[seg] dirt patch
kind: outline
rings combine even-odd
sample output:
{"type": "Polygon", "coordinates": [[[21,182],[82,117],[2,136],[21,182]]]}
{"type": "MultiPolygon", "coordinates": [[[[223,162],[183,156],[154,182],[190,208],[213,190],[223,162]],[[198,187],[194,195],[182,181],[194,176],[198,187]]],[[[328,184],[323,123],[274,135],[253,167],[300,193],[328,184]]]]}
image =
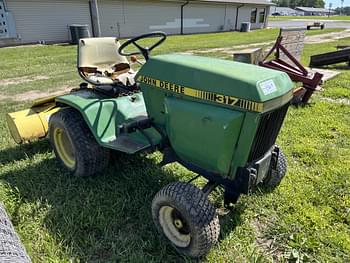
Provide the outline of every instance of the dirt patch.
{"type": "Polygon", "coordinates": [[[5,100],[9,98],[8,96],[2,95],[0,93],[0,101],[5,100]]]}
{"type": "Polygon", "coordinates": [[[20,102],[23,101],[33,100],[46,97],[53,96],[57,96],[62,95],[65,93],[69,92],[73,87],[65,87],[53,92],[49,92],[51,91],[45,92],[37,90],[30,91],[18,94],[13,97],[12,100],[20,102]]]}
{"type": "Polygon", "coordinates": [[[47,76],[42,76],[38,75],[40,76],[30,77],[25,77],[13,78],[0,80],[0,86],[6,86],[16,84],[21,84],[30,82],[34,81],[43,80],[47,80],[51,78],[47,76]]]}
{"type": "Polygon", "coordinates": [[[214,53],[216,52],[223,53],[231,55],[233,54],[233,52],[242,50],[243,49],[260,47],[267,46],[272,46],[274,42],[272,41],[270,42],[264,42],[251,44],[245,45],[238,45],[231,47],[220,48],[216,48],[201,50],[192,50],[184,52],[181,52],[181,54],[186,54],[190,55],[197,54],[214,53]]]}
{"type": "Polygon", "coordinates": [[[335,32],[318,35],[311,36],[307,36],[305,39],[305,43],[307,44],[311,44],[322,43],[330,42],[344,38],[350,37],[350,29],[345,30],[340,32],[335,32]]]}
{"type": "Polygon", "coordinates": [[[5,100],[10,100],[20,102],[33,100],[46,97],[53,96],[58,96],[66,93],[73,89],[75,87],[65,86],[63,87],[58,88],[60,89],[55,89],[55,91],[43,91],[35,90],[17,94],[13,96],[11,96],[0,94],[0,101],[5,100]]]}
{"type": "Polygon", "coordinates": [[[253,229],[254,229],[256,236],[256,242],[257,244],[261,249],[263,251],[267,254],[272,256],[273,258],[277,260],[283,258],[284,253],[281,249],[276,243],[275,240],[265,235],[267,227],[268,229],[268,224],[265,223],[257,219],[251,223],[253,229]]]}
{"type": "Polygon", "coordinates": [[[350,106],[350,99],[345,98],[341,98],[335,99],[327,97],[320,98],[322,99],[320,100],[324,101],[337,104],[341,104],[350,106]]]}

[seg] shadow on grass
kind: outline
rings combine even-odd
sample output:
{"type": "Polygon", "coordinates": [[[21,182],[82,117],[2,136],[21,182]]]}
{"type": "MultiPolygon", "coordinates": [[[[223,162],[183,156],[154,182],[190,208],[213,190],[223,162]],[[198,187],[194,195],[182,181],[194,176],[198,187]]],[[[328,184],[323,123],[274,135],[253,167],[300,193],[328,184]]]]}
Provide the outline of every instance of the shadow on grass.
{"type": "Polygon", "coordinates": [[[290,107],[294,109],[299,109],[299,108],[301,109],[306,108],[310,108],[314,107],[314,106],[316,103],[312,101],[312,95],[310,101],[306,102],[308,103],[291,104],[291,106],[290,107]]]}
{"type": "MultiPolygon", "coordinates": [[[[56,240],[68,248],[68,256],[73,259],[84,262],[115,262],[120,260],[144,262],[153,261],[168,262],[191,261],[188,259],[180,256],[164,239],[159,236],[154,227],[151,214],[151,203],[154,196],[162,187],[171,182],[181,180],[170,171],[163,171],[153,159],[136,155],[115,154],[109,168],[99,175],[86,178],[75,178],[64,172],[58,167],[54,158],[47,158],[24,169],[3,174],[2,178],[13,189],[18,189],[21,199],[18,203],[18,207],[25,203],[41,203],[44,207],[46,203],[49,208],[44,220],[44,226],[56,240]]],[[[1,152],[1,162],[9,162],[11,157],[17,160],[34,155],[36,149],[39,153],[49,151],[49,143],[44,141],[35,143],[31,146],[27,145],[21,146],[1,152]]],[[[223,224],[220,238],[225,238],[240,222],[240,214],[244,211],[244,206],[238,205],[233,213],[220,219],[223,224]]],[[[23,215],[18,214],[16,207],[12,213],[13,223],[17,224],[23,219],[23,215]]]]}
{"type": "Polygon", "coordinates": [[[33,157],[35,154],[49,152],[47,151],[51,151],[50,146],[48,140],[41,140],[29,144],[17,145],[17,146],[13,148],[9,148],[4,150],[0,150],[0,165],[5,165],[11,162],[18,161],[24,159],[33,157]]]}
{"type": "Polygon", "coordinates": [[[227,215],[221,216],[219,217],[221,230],[220,231],[220,239],[218,240],[222,240],[226,239],[235,228],[243,223],[241,218],[241,214],[244,213],[246,206],[243,202],[238,201],[231,209],[229,213],[227,215]]]}

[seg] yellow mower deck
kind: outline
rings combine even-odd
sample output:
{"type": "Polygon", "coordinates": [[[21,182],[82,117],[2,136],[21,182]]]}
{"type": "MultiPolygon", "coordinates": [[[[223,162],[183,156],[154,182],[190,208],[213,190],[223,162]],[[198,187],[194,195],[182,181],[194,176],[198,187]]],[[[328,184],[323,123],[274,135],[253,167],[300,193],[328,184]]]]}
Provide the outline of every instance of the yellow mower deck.
{"type": "Polygon", "coordinates": [[[12,136],[16,143],[20,144],[37,139],[46,137],[48,130],[48,123],[50,116],[59,110],[60,108],[56,106],[55,100],[56,96],[51,96],[35,100],[30,108],[21,111],[9,113],[6,116],[7,121],[10,132],[12,136]]]}

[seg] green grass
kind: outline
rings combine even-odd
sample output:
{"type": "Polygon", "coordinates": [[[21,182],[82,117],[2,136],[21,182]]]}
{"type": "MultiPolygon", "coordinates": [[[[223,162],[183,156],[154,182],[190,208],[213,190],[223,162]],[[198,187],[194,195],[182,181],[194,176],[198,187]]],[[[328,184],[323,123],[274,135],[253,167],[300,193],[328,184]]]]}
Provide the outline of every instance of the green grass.
{"type": "Polygon", "coordinates": [[[350,21],[350,16],[329,16],[331,17],[325,16],[269,16],[269,20],[272,21],[277,21],[295,19],[299,19],[318,20],[335,20],[335,21],[339,20],[350,21]]]}
{"type": "MultiPolygon", "coordinates": [[[[34,262],[189,262],[190,260],[178,255],[156,232],[151,220],[150,205],[153,197],[160,188],[168,183],[179,180],[184,181],[190,179],[193,174],[179,165],[170,165],[162,170],[158,165],[162,157],[159,153],[132,156],[116,154],[107,171],[91,178],[73,178],[58,167],[47,140],[39,141],[20,146],[15,145],[8,133],[4,113],[25,108],[29,104],[0,100],[0,198],[4,203],[15,227],[34,262]]],[[[203,261],[212,262],[298,262],[350,262],[350,106],[336,101],[340,99],[350,99],[350,72],[342,67],[342,75],[326,83],[324,92],[316,94],[308,106],[290,109],[278,140],[288,159],[289,169],[286,177],[278,189],[271,193],[258,192],[249,196],[242,196],[230,214],[220,217],[222,228],[219,242],[203,261]]],[[[44,46],[9,49],[0,49],[0,79],[6,78],[48,75],[53,79],[38,82],[0,87],[0,94],[14,94],[32,89],[45,90],[80,82],[75,75],[75,46],[44,46]]],[[[259,36],[259,40],[249,39],[249,35],[229,33],[178,37],[171,37],[158,52],[194,50],[198,48],[219,47],[270,40],[277,31],[265,30],[259,36]]],[[[312,54],[334,50],[336,45],[348,43],[349,39],[329,43],[305,46],[302,62],[308,65],[308,57],[312,54]]],[[[219,207],[223,204],[218,191],[211,198],[219,207]]],[[[216,56],[231,59],[226,53],[216,53],[216,56]]],[[[343,65],[337,65],[330,68],[339,68],[343,65]]]]}

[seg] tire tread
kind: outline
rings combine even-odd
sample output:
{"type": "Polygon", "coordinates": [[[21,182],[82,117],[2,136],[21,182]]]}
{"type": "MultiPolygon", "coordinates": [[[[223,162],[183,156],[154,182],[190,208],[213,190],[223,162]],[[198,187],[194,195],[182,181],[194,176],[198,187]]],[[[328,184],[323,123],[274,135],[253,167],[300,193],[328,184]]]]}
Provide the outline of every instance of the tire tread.
{"type": "Polygon", "coordinates": [[[286,157],[285,156],[281,149],[280,148],[278,158],[276,170],[272,170],[268,173],[270,173],[266,179],[266,180],[263,181],[264,186],[273,189],[279,186],[287,171],[287,166],[288,166],[286,157]]]}
{"type": "Polygon", "coordinates": [[[192,225],[195,227],[198,234],[197,239],[196,237],[197,242],[193,242],[186,248],[181,248],[175,247],[178,251],[187,255],[188,256],[196,258],[200,257],[207,253],[212,246],[217,242],[219,236],[220,230],[219,220],[214,207],[211,204],[204,193],[199,189],[193,185],[180,182],[176,182],[168,185],[161,189],[156,195],[153,200],[152,206],[153,218],[157,227],[158,231],[162,233],[162,230],[158,220],[158,212],[160,207],[158,204],[162,203],[163,200],[167,200],[177,205],[185,211],[187,211],[192,221],[192,225]]]}
{"type": "MultiPolygon", "coordinates": [[[[108,166],[109,160],[109,150],[102,147],[97,143],[89,128],[80,113],[74,109],[70,108],[64,108],[56,113],[50,118],[49,125],[50,126],[58,124],[65,128],[69,135],[71,139],[74,146],[77,157],[77,163],[74,171],[70,171],[76,176],[90,176],[99,172],[108,166]]],[[[60,159],[55,150],[55,153],[61,164],[65,167],[63,162],[60,159]]],[[[51,142],[53,148],[55,147],[53,142],[51,142]]],[[[49,127],[49,132],[51,130],[49,127]]]]}

